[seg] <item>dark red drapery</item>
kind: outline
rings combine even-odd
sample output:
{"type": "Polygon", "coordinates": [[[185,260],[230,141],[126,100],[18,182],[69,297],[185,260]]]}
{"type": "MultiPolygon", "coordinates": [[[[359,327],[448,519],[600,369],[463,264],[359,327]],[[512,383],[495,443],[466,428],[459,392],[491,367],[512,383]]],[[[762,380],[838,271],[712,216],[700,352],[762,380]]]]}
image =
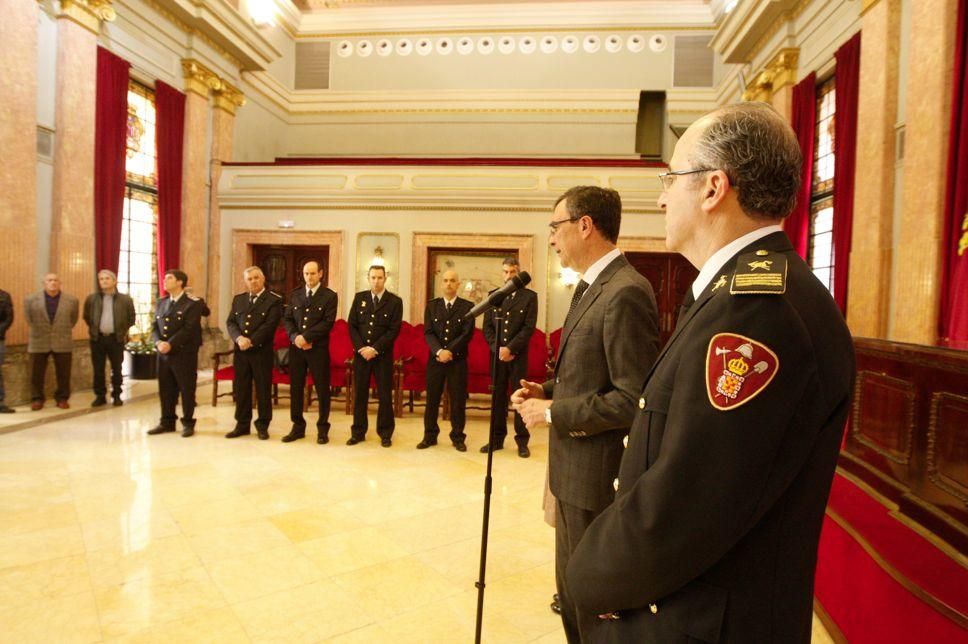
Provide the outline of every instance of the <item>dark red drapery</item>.
{"type": "Polygon", "coordinates": [[[185,95],[159,80],[155,87],[158,182],[158,264],[159,290],[163,294],[164,271],[179,267],[182,200],[182,181],[185,95]]]}
{"type": "Polygon", "coordinates": [[[127,118],[127,98],[130,63],[113,54],[104,48],[98,47],[97,56],[94,180],[95,257],[97,270],[106,269],[118,273],[124,202],[127,118]]]}
{"type": "Polygon", "coordinates": [[[842,313],[846,315],[848,284],[849,260],[851,248],[856,160],[857,112],[859,85],[859,70],[862,34],[858,33],[839,48],[835,54],[836,65],[835,78],[835,166],[833,200],[834,215],[833,226],[834,262],[834,298],[842,313]]]}
{"type": "Polygon", "coordinates": [[[943,263],[939,333],[943,343],[955,348],[968,349],[968,0],[960,0],[959,5],[956,30],[957,37],[954,58],[955,69],[952,112],[949,146],[942,259],[943,263]]]}
{"type": "Polygon", "coordinates": [[[815,145],[816,115],[816,73],[811,73],[794,87],[792,101],[792,126],[796,134],[803,157],[800,191],[795,209],[785,221],[784,228],[796,252],[806,260],[809,235],[810,213],[810,201],[812,186],[813,160],[815,145]]]}

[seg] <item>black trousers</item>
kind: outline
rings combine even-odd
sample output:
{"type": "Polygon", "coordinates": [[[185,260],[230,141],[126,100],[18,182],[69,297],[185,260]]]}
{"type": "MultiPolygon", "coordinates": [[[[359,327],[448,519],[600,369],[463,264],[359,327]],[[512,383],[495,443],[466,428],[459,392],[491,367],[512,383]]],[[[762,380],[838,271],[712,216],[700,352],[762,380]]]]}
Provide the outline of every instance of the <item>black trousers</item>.
{"type": "Polygon", "coordinates": [[[598,615],[578,611],[570,596],[565,580],[567,566],[571,556],[588,527],[600,512],[588,510],[556,500],[555,528],[556,532],[555,563],[556,586],[559,597],[560,612],[568,644],[581,644],[583,638],[587,638],[591,631],[598,623],[598,615]]]}
{"type": "Polygon", "coordinates": [[[161,426],[173,428],[177,420],[176,405],[180,394],[182,409],[182,423],[186,426],[194,426],[194,411],[196,404],[197,364],[198,347],[179,349],[176,353],[158,354],[158,382],[161,407],[161,426]]]}
{"type": "Polygon", "coordinates": [[[255,383],[258,416],[255,423],[257,430],[267,430],[272,419],[271,382],[273,363],[273,354],[271,345],[255,350],[242,351],[236,347],[233,358],[234,371],[233,390],[235,401],[235,413],[236,429],[248,430],[252,420],[252,383],[255,383]]]}
{"type": "Polygon", "coordinates": [[[290,413],[293,430],[305,432],[306,424],[303,411],[304,407],[304,396],[307,370],[312,376],[315,390],[319,403],[319,413],[316,425],[319,437],[327,437],[330,427],[329,418],[331,405],[329,344],[327,339],[315,342],[312,349],[304,350],[291,344],[289,349],[290,399],[290,413]]]}
{"type": "Polygon", "coordinates": [[[93,388],[95,396],[99,398],[106,398],[105,365],[106,361],[110,361],[111,373],[112,398],[119,399],[122,392],[122,368],[124,345],[114,334],[108,335],[100,334],[90,338],[91,357],[93,369],[93,388]]]}
{"type": "MultiPolygon", "coordinates": [[[[494,391],[492,397],[492,407],[490,421],[492,433],[496,444],[502,445],[508,433],[507,424],[507,418],[509,402],[509,390],[514,392],[520,385],[520,380],[527,376],[528,356],[525,352],[510,362],[498,361],[494,382],[494,391]]],[[[515,442],[520,446],[525,446],[529,443],[530,434],[520,414],[515,411],[514,416],[515,442]]]]}
{"type": "Polygon", "coordinates": [[[438,421],[439,408],[445,383],[450,397],[451,429],[450,438],[455,444],[466,440],[464,432],[466,413],[468,368],[466,358],[455,360],[445,363],[438,362],[432,355],[426,367],[426,384],[427,394],[424,418],[424,438],[436,440],[440,432],[438,421]]]}
{"type": "Polygon", "coordinates": [[[378,398],[377,431],[380,438],[391,439],[395,426],[392,403],[393,353],[388,351],[367,362],[357,352],[353,357],[353,370],[354,402],[352,433],[353,438],[364,439],[368,428],[368,415],[367,411],[371,374],[376,381],[378,398]]]}
{"type": "Polygon", "coordinates": [[[56,389],[54,395],[56,401],[67,401],[70,396],[71,371],[72,367],[72,352],[50,352],[46,353],[31,353],[32,362],[31,379],[31,400],[43,402],[45,399],[44,388],[48,357],[52,355],[54,360],[56,375],[56,389]]]}

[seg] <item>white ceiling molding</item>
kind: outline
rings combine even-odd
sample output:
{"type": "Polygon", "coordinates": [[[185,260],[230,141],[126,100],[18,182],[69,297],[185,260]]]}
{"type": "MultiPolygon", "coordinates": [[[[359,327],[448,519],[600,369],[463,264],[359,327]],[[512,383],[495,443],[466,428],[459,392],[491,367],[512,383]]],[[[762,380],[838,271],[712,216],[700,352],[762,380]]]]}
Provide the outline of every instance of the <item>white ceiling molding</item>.
{"type": "Polygon", "coordinates": [[[772,0],[768,2],[739,2],[731,12],[725,15],[710,43],[710,47],[720,54],[724,63],[748,63],[759,41],[771,31],[776,29],[785,21],[784,16],[795,11],[802,2],[798,0],[772,0]]]}

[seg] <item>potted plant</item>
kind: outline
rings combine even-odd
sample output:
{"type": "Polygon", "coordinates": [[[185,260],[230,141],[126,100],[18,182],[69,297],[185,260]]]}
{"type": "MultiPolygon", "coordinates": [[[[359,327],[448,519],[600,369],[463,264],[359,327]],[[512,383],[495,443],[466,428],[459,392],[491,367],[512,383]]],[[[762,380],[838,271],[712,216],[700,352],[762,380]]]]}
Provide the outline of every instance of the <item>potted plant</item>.
{"type": "Polygon", "coordinates": [[[130,357],[130,366],[129,373],[131,378],[137,380],[151,380],[157,378],[157,368],[156,349],[151,339],[151,334],[142,331],[131,339],[125,346],[126,351],[130,357]]]}

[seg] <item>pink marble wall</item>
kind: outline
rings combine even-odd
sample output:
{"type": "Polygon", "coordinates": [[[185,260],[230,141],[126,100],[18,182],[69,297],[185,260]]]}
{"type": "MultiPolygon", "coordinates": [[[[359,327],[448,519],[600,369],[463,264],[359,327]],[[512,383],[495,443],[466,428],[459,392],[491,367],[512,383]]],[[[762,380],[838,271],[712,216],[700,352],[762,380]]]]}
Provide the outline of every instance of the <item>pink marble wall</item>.
{"type": "Polygon", "coordinates": [[[217,326],[219,318],[218,296],[220,283],[220,268],[221,259],[219,243],[220,233],[220,210],[217,195],[217,188],[221,173],[221,162],[232,161],[232,145],[235,115],[223,109],[216,108],[213,112],[212,122],[211,179],[209,218],[209,237],[210,241],[208,260],[208,293],[212,294],[210,326],[217,326]]]}
{"type": "MultiPolygon", "coordinates": [[[[204,297],[207,301],[216,299],[207,293],[209,240],[208,233],[208,187],[209,177],[208,154],[208,133],[210,110],[208,98],[189,90],[186,95],[183,170],[183,189],[180,268],[188,274],[190,286],[194,295],[204,297]]],[[[217,239],[212,241],[212,247],[218,244],[217,239]]]]}

